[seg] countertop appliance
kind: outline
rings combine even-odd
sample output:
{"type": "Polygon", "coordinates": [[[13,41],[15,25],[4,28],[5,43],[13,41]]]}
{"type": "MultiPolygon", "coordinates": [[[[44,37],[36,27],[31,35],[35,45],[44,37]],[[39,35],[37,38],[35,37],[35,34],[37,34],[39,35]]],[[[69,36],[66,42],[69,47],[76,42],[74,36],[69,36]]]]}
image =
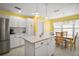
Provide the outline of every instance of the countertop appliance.
{"type": "Polygon", "coordinates": [[[10,34],[15,34],[14,31],[14,29],[10,28],[10,34]]]}
{"type": "Polygon", "coordinates": [[[7,18],[0,18],[0,55],[6,53],[10,51],[10,42],[9,29],[9,19],[7,18]]]}

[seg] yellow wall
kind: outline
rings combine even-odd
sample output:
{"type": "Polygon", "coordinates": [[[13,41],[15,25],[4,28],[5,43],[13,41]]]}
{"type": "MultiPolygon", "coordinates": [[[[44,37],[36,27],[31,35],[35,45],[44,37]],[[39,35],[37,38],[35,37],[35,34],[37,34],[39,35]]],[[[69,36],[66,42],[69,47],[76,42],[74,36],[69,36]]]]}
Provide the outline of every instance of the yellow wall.
{"type": "Polygon", "coordinates": [[[29,16],[21,15],[20,13],[16,13],[3,10],[0,10],[0,14],[11,16],[19,17],[23,19],[29,18],[33,18],[34,22],[34,31],[37,32],[38,32],[38,24],[37,26],[38,22],[37,19],[38,21],[38,19],[41,21],[43,21],[43,23],[44,23],[45,28],[44,26],[45,31],[44,29],[45,32],[53,31],[54,30],[54,26],[52,25],[56,22],[59,22],[70,21],[74,20],[79,19],[79,14],[68,16],[63,17],[55,19],[49,19],[51,20],[46,19],[46,21],[44,21],[43,20],[44,20],[44,18],[40,16],[41,17],[35,17],[37,16],[33,17],[35,16],[29,16]],[[39,19],[42,19],[42,20],[41,20],[39,19]]]}
{"type": "Polygon", "coordinates": [[[29,16],[21,15],[20,13],[16,13],[4,10],[0,10],[0,14],[5,15],[18,17],[25,19],[28,18],[33,18],[33,16],[29,16]]]}
{"type": "Polygon", "coordinates": [[[50,22],[48,21],[49,22],[44,22],[44,30],[45,28],[44,32],[49,32],[50,30],[50,22]]]}

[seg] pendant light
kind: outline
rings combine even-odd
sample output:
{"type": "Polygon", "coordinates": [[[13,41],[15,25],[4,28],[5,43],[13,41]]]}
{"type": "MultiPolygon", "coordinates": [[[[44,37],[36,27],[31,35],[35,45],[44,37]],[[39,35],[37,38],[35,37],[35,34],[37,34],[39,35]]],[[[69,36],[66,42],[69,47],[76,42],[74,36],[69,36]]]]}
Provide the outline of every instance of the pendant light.
{"type": "Polygon", "coordinates": [[[37,26],[38,22],[39,15],[38,10],[38,4],[36,2],[35,7],[35,12],[31,14],[34,15],[34,35],[38,35],[36,34],[38,31],[38,24],[37,26]]]}
{"type": "Polygon", "coordinates": [[[36,7],[35,14],[37,17],[39,15],[38,10],[38,3],[36,3],[36,7]]]}
{"type": "Polygon", "coordinates": [[[47,15],[48,17],[47,12],[47,4],[48,6],[47,2],[45,5],[46,11],[45,19],[49,19],[48,18],[47,15]]]}
{"type": "Polygon", "coordinates": [[[35,6],[34,14],[33,12],[32,15],[37,16],[39,16],[38,9],[38,3],[36,3],[35,6]]]}

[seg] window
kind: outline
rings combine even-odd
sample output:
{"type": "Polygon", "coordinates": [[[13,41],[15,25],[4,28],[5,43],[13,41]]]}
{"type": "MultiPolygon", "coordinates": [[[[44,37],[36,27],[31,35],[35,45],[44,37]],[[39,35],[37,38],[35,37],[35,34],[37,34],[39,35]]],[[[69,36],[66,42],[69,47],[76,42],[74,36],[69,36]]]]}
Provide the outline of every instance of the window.
{"type": "Polygon", "coordinates": [[[64,23],[60,22],[56,22],[55,24],[54,22],[54,35],[55,33],[55,32],[59,32],[62,31],[62,24],[64,23]]]}
{"type": "MultiPolygon", "coordinates": [[[[78,31],[79,33],[79,20],[76,20],[75,23],[75,35],[78,31]]],[[[79,36],[79,35],[78,34],[78,36],[79,36]]]]}
{"type": "Polygon", "coordinates": [[[56,22],[54,25],[54,32],[67,31],[68,33],[68,35],[73,35],[73,21],[66,21],[64,22],[56,22]]]}
{"type": "Polygon", "coordinates": [[[73,35],[73,21],[67,21],[63,22],[63,31],[67,31],[68,33],[68,35],[73,35]]]}

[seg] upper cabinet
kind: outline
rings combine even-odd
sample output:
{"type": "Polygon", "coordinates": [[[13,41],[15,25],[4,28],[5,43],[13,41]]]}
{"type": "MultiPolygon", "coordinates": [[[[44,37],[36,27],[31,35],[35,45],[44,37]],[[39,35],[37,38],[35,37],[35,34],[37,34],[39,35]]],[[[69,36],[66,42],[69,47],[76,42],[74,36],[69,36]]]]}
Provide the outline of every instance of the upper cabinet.
{"type": "Polygon", "coordinates": [[[11,15],[9,25],[11,27],[26,27],[26,21],[27,20],[23,19],[16,17],[12,17],[11,15]]]}
{"type": "Polygon", "coordinates": [[[26,31],[28,35],[34,35],[34,24],[33,19],[28,18],[26,21],[26,31]]]}

